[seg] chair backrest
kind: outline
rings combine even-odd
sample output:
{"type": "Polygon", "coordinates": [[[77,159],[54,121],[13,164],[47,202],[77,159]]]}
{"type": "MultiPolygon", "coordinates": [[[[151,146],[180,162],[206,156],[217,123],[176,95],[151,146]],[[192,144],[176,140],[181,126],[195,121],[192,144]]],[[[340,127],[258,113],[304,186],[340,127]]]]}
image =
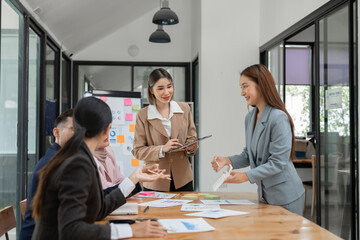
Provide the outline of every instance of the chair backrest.
{"type": "Polygon", "coordinates": [[[311,158],[311,162],[313,170],[313,174],[317,172],[315,171],[316,165],[316,155],[312,155],[311,158]]]}
{"type": "Polygon", "coordinates": [[[312,155],[311,157],[312,169],[313,188],[316,188],[316,155],[312,155]]]}
{"type": "Polygon", "coordinates": [[[20,201],[20,207],[21,211],[22,219],[24,219],[26,208],[27,203],[27,199],[23,199],[25,200],[20,201]]]}
{"type": "Polygon", "coordinates": [[[12,229],[16,227],[16,221],[13,208],[12,206],[8,206],[3,209],[0,210],[0,237],[12,229]]]}

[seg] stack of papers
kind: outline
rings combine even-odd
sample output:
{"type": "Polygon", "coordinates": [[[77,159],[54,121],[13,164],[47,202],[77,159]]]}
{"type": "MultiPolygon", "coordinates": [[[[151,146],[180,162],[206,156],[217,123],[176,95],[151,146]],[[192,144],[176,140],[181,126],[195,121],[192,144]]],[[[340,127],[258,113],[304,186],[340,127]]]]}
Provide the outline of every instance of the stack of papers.
{"type": "Polygon", "coordinates": [[[185,219],[159,219],[158,222],[166,229],[168,233],[181,233],[198,232],[211,231],[216,229],[210,225],[202,218],[187,218],[185,219]]]}
{"type": "Polygon", "coordinates": [[[254,205],[256,204],[248,200],[200,200],[205,204],[213,204],[234,205],[254,205]]]}
{"type": "Polygon", "coordinates": [[[186,214],[184,215],[191,216],[203,217],[212,218],[216,218],[214,219],[230,216],[240,215],[249,214],[249,212],[244,212],[231,210],[223,209],[217,209],[213,210],[205,211],[194,213],[186,214]]]}
{"type": "Polygon", "coordinates": [[[115,210],[111,213],[109,214],[112,215],[133,215],[138,214],[138,204],[136,203],[125,203],[125,204],[121,206],[115,210]]]}
{"type": "Polygon", "coordinates": [[[163,193],[164,192],[149,191],[143,192],[145,191],[138,193],[137,197],[146,198],[157,198],[168,199],[172,198],[177,195],[179,194],[163,193]]]}
{"type": "Polygon", "coordinates": [[[188,200],[172,199],[161,199],[153,201],[152,201],[139,204],[141,206],[159,207],[169,207],[181,205],[191,202],[192,202],[192,200],[188,200]]]}
{"type": "Polygon", "coordinates": [[[212,205],[202,204],[186,204],[182,205],[181,211],[205,211],[209,210],[220,209],[220,206],[217,204],[212,205]]]}

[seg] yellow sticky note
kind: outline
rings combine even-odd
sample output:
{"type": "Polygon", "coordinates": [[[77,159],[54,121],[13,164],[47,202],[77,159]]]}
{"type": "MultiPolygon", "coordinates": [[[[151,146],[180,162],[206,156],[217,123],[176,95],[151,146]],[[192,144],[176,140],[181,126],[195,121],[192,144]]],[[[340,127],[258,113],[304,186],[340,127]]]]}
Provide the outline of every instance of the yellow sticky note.
{"type": "Polygon", "coordinates": [[[124,135],[117,135],[117,143],[124,143],[125,142],[125,138],[124,135]]]}
{"type": "Polygon", "coordinates": [[[131,159],[131,166],[136,167],[140,166],[139,165],[139,160],[137,159],[131,159]]]}
{"type": "Polygon", "coordinates": [[[129,127],[129,131],[131,132],[135,132],[135,124],[130,124],[129,127]]]}
{"type": "Polygon", "coordinates": [[[140,109],[139,105],[132,105],[132,110],[134,111],[138,111],[140,109]]]}

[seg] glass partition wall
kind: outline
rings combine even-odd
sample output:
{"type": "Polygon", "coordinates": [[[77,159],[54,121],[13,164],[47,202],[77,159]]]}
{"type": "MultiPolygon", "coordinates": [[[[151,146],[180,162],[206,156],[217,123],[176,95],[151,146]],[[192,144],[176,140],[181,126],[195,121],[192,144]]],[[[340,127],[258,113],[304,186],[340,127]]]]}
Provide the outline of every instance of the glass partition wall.
{"type": "MultiPolygon", "coordinates": [[[[23,51],[21,43],[23,39],[23,28],[24,20],[22,14],[9,2],[2,0],[1,5],[1,56],[0,94],[0,173],[0,209],[10,205],[17,211],[17,201],[20,197],[21,191],[18,191],[22,183],[19,178],[19,171],[21,167],[17,133],[19,129],[18,121],[20,97],[19,96],[19,84],[22,78],[23,58],[23,51]]],[[[16,231],[12,230],[9,235],[15,237],[16,231]]]]}
{"type": "MultiPolygon", "coordinates": [[[[295,135],[302,138],[311,137],[315,145],[315,149],[312,153],[317,157],[313,167],[316,172],[316,177],[312,180],[316,189],[316,203],[315,216],[305,215],[310,219],[316,221],[318,224],[344,239],[358,239],[359,224],[358,217],[358,178],[355,174],[357,167],[357,141],[358,137],[357,128],[357,79],[356,32],[356,6],[355,1],[342,1],[332,1],[320,8],[261,47],[260,59],[266,64],[273,75],[278,87],[280,81],[285,83],[283,92],[279,89],[279,93],[294,121],[295,129],[295,135]],[[283,76],[279,70],[283,68],[283,76]],[[280,50],[284,45],[285,49],[280,50]]],[[[303,180],[307,170],[296,168],[303,180]]],[[[307,176],[311,176],[311,164],[307,176]]],[[[306,194],[311,195],[310,190],[306,194]]]]}
{"type": "MultiPolygon", "coordinates": [[[[27,192],[29,180],[33,172],[34,165],[45,152],[46,148],[45,129],[50,133],[54,118],[58,114],[60,87],[60,47],[53,41],[51,37],[23,6],[18,0],[0,0],[1,27],[0,60],[0,164],[0,209],[10,205],[14,207],[17,224],[17,228],[10,231],[10,239],[16,239],[16,233],[19,233],[22,223],[19,202],[27,197],[27,192]],[[46,102],[56,102],[55,108],[49,103],[46,109],[46,102]]],[[[71,69],[69,66],[70,58],[66,57],[66,68],[67,74],[63,76],[67,81],[63,88],[68,95],[67,103],[71,103],[70,73],[71,69]]],[[[50,134],[47,140],[51,139],[50,134]]]]}
{"type": "Polygon", "coordinates": [[[351,235],[351,229],[350,225],[351,219],[350,196],[350,104],[350,85],[349,71],[350,67],[349,58],[349,22],[348,15],[350,6],[346,5],[336,11],[321,19],[319,23],[319,67],[320,87],[319,91],[320,103],[320,175],[321,180],[320,183],[322,225],[339,236],[345,239],[349,239],[351,235]]]}
{"type": "Polygon", "coordinates": [[[34,29],[30,28],[29,31],[29,49],[28,70],[29,68],[28,77],[28,150],[27,154],[28,158],[27,165],[27,185],[29,184],[33,171],[34,167],[40,156],[38,151],[39,147],[39,123],[40,81],[40,64],[41,48],[40,50],[41,36],[34,29]]]}
{"type": "Polygon", "coordinates": [[[175,91],[174,94],[174,100],[179,101],[190,101],[190,91],[189,87],[190,83],[189,69],[190,67],[188,63],[179,63],[175,64],[169,63],[149,63],[143,64],[139,63],[118,63],[96,62],[98,63],[78,62],[74,61],[74,81],[76,84],[78,99],[82,98],[85,92],[91,91],[92,89],[103,90],[130,91],[141,92],[142,100],[142,104],[147,104],[147,83],[150,73],[157,68],[163,68],[169,72],[173,78],[175,91]]]}

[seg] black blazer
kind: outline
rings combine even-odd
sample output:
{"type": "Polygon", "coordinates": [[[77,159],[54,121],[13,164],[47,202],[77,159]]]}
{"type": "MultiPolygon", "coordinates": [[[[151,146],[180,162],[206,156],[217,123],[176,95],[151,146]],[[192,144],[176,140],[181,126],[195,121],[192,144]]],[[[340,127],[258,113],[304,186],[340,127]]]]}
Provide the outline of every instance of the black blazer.
{"type": "Polygon", "coordinates": [[[50,239],[54,240],[59,239],[69,240],[76,239],[110,239],[110,229],[109,225],[95,225],[94,222],[102,219],[114,210],[125,203],[126,199],[119,189],[116,189],[109,194],[104,196],[102,187],[97,168],[92,155],[84,142],[83,142],[78,152],[71,157],[65,160],[55,171],[50,178],[42,208],[42,213],[38,222],[36,222],[35,230],[32,239],[50,239]]]}

